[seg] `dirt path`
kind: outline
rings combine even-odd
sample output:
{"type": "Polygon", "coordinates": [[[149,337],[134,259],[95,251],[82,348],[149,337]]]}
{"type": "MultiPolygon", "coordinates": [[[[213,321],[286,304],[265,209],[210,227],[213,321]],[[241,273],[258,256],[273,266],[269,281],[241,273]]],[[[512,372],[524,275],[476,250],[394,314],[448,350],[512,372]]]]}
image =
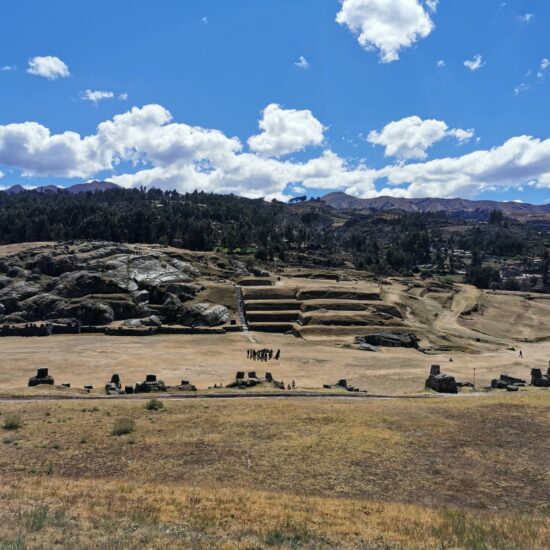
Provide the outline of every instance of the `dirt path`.
{"type": "Polygon", "coordinates": [[[293,391],[277,393],[267,392],[192,394],[158,394],[122,395],[115,396],[101,395],[68,395],[60,396],[52,395],[22,396],[0,396],[0,402],[33,402],[66,401],[93,401],[148,400],[159,397],[163,400],[191,400],[214,399],[327,399],[365,401],[408,400],[418,400],[444,398],[442,399],[462,398],[489,397],[498,393],[475,392],[452,394],[429,394],[407,395],[368,395],[364,392],[358,393],[328,393],[293,391]]]}

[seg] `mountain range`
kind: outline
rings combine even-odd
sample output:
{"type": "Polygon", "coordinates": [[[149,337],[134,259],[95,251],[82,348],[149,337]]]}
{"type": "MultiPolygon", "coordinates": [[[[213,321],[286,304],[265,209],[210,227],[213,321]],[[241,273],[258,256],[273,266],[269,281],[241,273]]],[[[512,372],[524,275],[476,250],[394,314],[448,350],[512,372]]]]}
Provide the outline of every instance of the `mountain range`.
{"type": "Polygon", "coordinates": [[[445,212],[449,214],[485,214],[494,210],[500,210],[506,215],[514,217],[521,216],[550,216],[550,204],[544,205],[537,205],[515,202],[504,202],[485,200],[471,200],[458,198],[454,199],[434,198],[402,198],[383,196],[367,199],[363,199],[351,196],[343,192],[332,192],[320,198],[324,203],[336,209],[359,210],[370,210],[381,211],[398,210],[408,212],[445,212]]]}
{"type": "Polygon", "coordinates": [[[16,194],[30,190],[42,193],[54,193],[67,192],[73,194],[79,193],[103,191],[109,189],[119,188],[120,186],[111,182],[103,181],[93,181],[89,182],[77,184],[67,187],[59,187],[52,185],[43,186],[31,189],[27,189],[20,185],[14,185],[2,192],[10,194],[16,194]]]}
{"type": "MultiPolygon", "coordinates": [[[[358,198],[342,192],[333,192],[321,197],[322,202],[333,208],[345,210],[384,211],[397,210],[410,213],[417,212],[444,212],[451,215],[458,215],[470,217],[484,217],[493,210],[500,210],[506,215],[512,217],[550,217],[550,204],[544,205],[536,205],[519,202],[505,202],[486,200],[471,200],[459,198],[448,199],[442,198],[403,198],[387,196],[382,196],[366,199],[358,198]]],[[[43,186],[31,189],[27,189],[20,185],[15,185],[1,192],[9,194],[16,194],[30,190],[43,194],[56,193],[68,193],[75,194],[89,192],[96,192],[120,188],[117,184],[106,181],[92,181],[78,184],[67,187],[59,187],[52,185],[43,186]]]]}

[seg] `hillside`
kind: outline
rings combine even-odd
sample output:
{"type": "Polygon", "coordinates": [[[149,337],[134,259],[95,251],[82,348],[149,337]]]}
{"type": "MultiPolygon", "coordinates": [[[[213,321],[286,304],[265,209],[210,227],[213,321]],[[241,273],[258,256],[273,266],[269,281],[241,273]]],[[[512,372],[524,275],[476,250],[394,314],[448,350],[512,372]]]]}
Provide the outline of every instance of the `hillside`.
{"type": "Polygon", "coordinates": [[[550,218],[550,205],[535,205],[526,203],[508,202],[502,202],[486,200],[476,201],[458,198],[454,199],[432,198],[411,198],[413,199],[384,196],[368,199],[363,199],[351,196],[343,192],[333,192],[322,197],[322,202],[334,208],[340,209],[373,210],[377,211],[400,210],[406,212],[433,212],[443,212],[450,214],[470,213],[475,214],[486,214],[498,209],[508,216],[514,217],[537,216],[550,218]]]}

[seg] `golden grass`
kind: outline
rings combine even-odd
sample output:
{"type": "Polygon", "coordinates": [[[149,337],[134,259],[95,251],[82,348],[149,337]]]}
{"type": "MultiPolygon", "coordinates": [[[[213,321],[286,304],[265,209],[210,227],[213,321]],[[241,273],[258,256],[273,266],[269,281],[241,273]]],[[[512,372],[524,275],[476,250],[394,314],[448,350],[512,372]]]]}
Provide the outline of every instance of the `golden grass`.
{"type": "Polygon", "coordinates": [[[367,402],[325,400],[221,400],[173,401],[165,399],[161,410],[146,410],[145,400],[81,402],[0,402],[0,421],[10,415],[19,415],[24,423],[19,430],[0,432],[0,550],[31,548],[339,548],[544,548],[550,535],[548,461],[550,450],[550,404],[547,392],[527,392],[521,395],[447,399],[367,402]],[[117,437],[111,434],[116,418],[128,418],[135,422],[135,432],[117,437]]]}
{"type": "Polygon", "coordinates": [[[65,480],[47,477],[34,479],[4,480],[0,493],[0,547],[29,549],[57,547],[86,549],[107,548],[214,548],[238,549],[263,548],[508,548],[544,548],[550,537],[549,523],[545,519],[519,514],[472,513],[457,510],[350,499],[325,498],[268,493],[256,490],[195,488],[152,484],[138,481],[88,480],[65,480]]]}

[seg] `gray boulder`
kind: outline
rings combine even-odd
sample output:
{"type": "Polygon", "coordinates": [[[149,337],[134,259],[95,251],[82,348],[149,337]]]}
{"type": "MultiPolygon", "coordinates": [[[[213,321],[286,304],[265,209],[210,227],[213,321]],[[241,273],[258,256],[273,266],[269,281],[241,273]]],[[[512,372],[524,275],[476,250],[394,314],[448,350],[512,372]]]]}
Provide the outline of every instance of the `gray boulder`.
{"type": "Polygon", "coordinates": [[[123,326],[127,328],[134,328],[155,327],[159,327],[163,324],[161,320],[157,315],[152,315],[142,319],[128,319],[123,322],[123,326]]]}
{"type": "Polygon", "coordinates": [[[12,280],[8,277],[2,275],[1,277],[0,275],[0,290],[4,288],[12,283],[12,280]]]}
{"type": "Polygon", "coordinates": [[[26,312],[28,319],[33,321],[50,319],[53,314],[53,317],[57,316],[57,311],[67,305],[64,299],[55,295],[47,293],[42,293],[31,297],[20,303],[20,307],[26,312]]]}
{"type": "Polygon", "coordinates": [[[24,300],[41,292],[41,287],[35,283],[23,281],[18,281],[0,291],[0,301],[4,302],[10,300],[18,302],[24,300]]]}
{"type": "Polygon", "coordinates": [[[183,305],[180,299],[176,296],[172,294],[168,294],[164,303],[162,307],[162,314],[164,318],[167,323],[175,323],[179,321],[181,312],[183,305]]]}
{"type": "Polygon", "coordinates": [[[18,266],[12,266],[8,269],[7,274],[7,276],[11,278],[24,278],[28,276],[30,272],[18,266]]]}
{"type": "Polygon", "coordinates": [[[71,298],[81,297],[93,294],[115,294],[126,291],[125,287],[116,280],[102,274],[85,271],[77,271],[62,275],[57,281],[52,292],[60,296],[71,298]]]}
{"type": "Polygon", "coordinates": [[[188,307],[182,307],[180,313],[180,322],[182,325],[193,326],[211,326],[209,327],[219,326],[227,323],[229,316],[229,311],[225,306],[219,305],[214,305],[206,303],[201,303],[188,307]]]}
{"type": "Polygon", "coordinates": [[[108,305],[104,303],[95,301],[88,300],[83,302],[75,304],[71,304],[62,309],[56,311],[57,314],[64,317],[69,317],[78,319],[83,325],[107,325],[114,321],[115,317],[113,309],[108,305]]]}
{"type": "Polygon", "coordinates": [[[360,346],[362,342],[373,346],[390,347],[418,348],[418,337],[412,333],[393,333],[390,332],[386,333],[378,333],[364,336],[356,337],[356,341],[360,346]]]}
{"type": "Polygon", "coordinates": [[[440,372],[440,365],[431,365],[430,374],[425,384],[425,387],[433,390],[439,393],[449,393],[454,394],[458,393],[458,388],[456,380],[453,376],[451,376],[440,372]]]}
{"type": "Polygon", "coordinates": [[[53,377],[48,374],[48,368],[38,368],[36,376],[29,378],[28,387],[32,387],[40,385],[53,385],[54,381],[53,377]]]}
{"type": "Polygon", "coordinates": [[[37,269],[43,274],[56,277],[68,272],[74,271],[77,267],[77,259],[73,256],[55,256],[48,254],[42,254],[29,263],[26,267],[37,269]]]}
{"type": "Polygon", "coordinates": [[[147,304],[149,301],[150,297],[150,293],[146,290],[140,290],[142,291],[137,291],[132,294],[135,303],[140,304],[147,304]]]}

